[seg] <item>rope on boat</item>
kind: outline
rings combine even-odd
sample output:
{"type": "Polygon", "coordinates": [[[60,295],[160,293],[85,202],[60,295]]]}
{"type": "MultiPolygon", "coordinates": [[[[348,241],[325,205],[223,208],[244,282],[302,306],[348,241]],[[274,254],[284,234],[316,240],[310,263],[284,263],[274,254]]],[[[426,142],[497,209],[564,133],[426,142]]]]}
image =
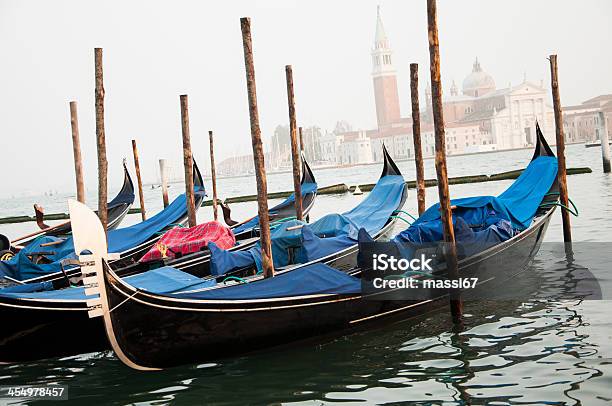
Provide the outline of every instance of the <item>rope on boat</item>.
{"type": "Polygon", "coordinates": [[[399,216],[390,216],[390,218],[399,219],[405,222],[409,225],[413,224],[409,221],[399,216]]]}
{"type": "Polygon", "coordinates": [[[270,222],[270,225],[276,225],[287,221],[296,219],[296,216],[292,216],[284,218],[283,218],[270,222]]]}
{"type": "MultiPolygon", "coordinates": [[[[283,223],[287,221],[296,219],[296,217],[295,216],[291,216],[289,217],[283,218],[270,222],[269,225],[270,229],[272,230],[278,227],[283,223]]],[[[256,226],[252,229],[255,231],[259,231],[259,226],[256,226]]]]}
{"type": "Polygon", "coordinates": [[[120,307],[128,301],[132,299],[135,295],[139,293],[139,290],[135,290],[137,291],[125,299],[120,303],[115,306],[111,309],[110,309],[108,313],[110,314],[111,313],[120,307]]]}
{"type": "Polygon", "coordinates": [[[410,213],[403,210],[396,210],[392,213],[402,213],[407,215],[412,218],[413,221],[415,221],[418,219],[411,214],[410,213]]]}
{"type": "Polygon", "coordinates": [[[221,282],[224,283],[229,280],[235,280],[240,282],[241,283],[248,283],[248,281],[242,278],[235,276],[228,276],[221,282]]]}
{"type": "MultiPolygon", "coordinates": [[[[561,208],[566,210],[574,216],[577,217],[579,216],[579,212],[577,207],[572,200],[568,197],[568,201],[570,204],[572,208],[570,208],[559,202],[542,203],[539,207],[545,208],[548,207],[552,207],[556,206],[561,207],[561,208]]],[[[552,193],[548,193],[544,196],[558,196],[561,194],[558,192],[550,192],[552,193]]]]}

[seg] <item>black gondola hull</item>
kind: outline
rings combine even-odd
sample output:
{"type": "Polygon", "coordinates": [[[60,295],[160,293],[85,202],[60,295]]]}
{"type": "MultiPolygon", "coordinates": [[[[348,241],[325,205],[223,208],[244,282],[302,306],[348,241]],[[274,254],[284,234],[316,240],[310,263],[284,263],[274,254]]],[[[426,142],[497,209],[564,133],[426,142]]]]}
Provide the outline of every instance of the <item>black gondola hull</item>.
{"type": "MultiPolygon", "coordinates": [[[[102,319],[98,317],[90,319],[87,314],[88,308],[86,302],[82,301],[32,300],[0,298],[0,314],[4,323],[0,333],[0,362],[22,362],[53,357],[72,355],[87,352],[99,351],[111,348],[104,332],[102,319]]],[[[355,246],[340,253],[336,253],[327,259],[326,263],[334,267],[348,269],[353,268],[356,261],[357,247],[355,246]]],[[[393,227],[392,222],[379,234],[379,238],[389,237],[393,227]]],[[[197,272],[205,272],[208,262],[198,265],[197,272]]],[[[125,272],[119,276],[128,276],[125,272]]]]}
{"type": "Polygon", "coordinates": [[[108,340],[103,333],[103,322],[101,318],[88,319],[87,308],[82,303],[71,306],[54,303],[50,304],[45,309],[24,307],[20,300],[12,301],[3,301],[1,307],[3,327],[0,336],[0,362],[24,362],[53,357],[65,356],[108,349],[108,340]]]}
{"type": "MultiPolygon", "coordinates": [[[[124,174],[124,178],[122,187],[116,196],[108,204],[107,219],[108,217],[108,229],[112,230],[118,227],[128,213],[133,204],[135,198],[134,187],[133,183],[125,162],[123,164],[124,174]]],[[[41,236],[67,237],[71,232],[71,225],[68,223],[63,225],[50,228],[41,233],[26,239],[18,240],[18,245],[21,247],[26,246],[33,241],[41,236]]],[[[13,248],[14,252],[19,250],[13,248]]]]}
{"type": "MultiPolygon", "coordinates": [[[[419,315],[446,302],[446,295],[434,291],[429,299],[416,301],[382,301],[360,296],[327,295],[315,297],[286,298],[273,300],[213,301],[174,300],[133,290],[106,271],[106,293],[110,309],[124,303],[110,314],[112,332],[127,361],[144,368],[164,368],[185,364],[209,361],[321,336],[343,334],[354,329],[365,328],[394,319],[406,319],[419,315]]],[[[509,241],[461,262],[459,270],[461,277],[478,277],[483,286],[495,280],[500,281],[520,274],[537,253],[553,211],[552,209],[532,227],[509,241]]]]}
{"type": "MultiPolygon", "coordinates": [[[[4,311],[16,313],[12,317],[21,319],[21,323],[16,323],[9,329],[0,331],[0,343],[10,338],[12,346],[0,349],[0,362],[15,362],[95,351],[110,348],[108,341],[100,328],[101,318],[89,319],[87,315],[87,304],[83,301],[70,303],[71,311],[66,310],[67,303],[62,301],[6,299],[0,297],[0,316],[4,318],[4,311]],[[29,353],[27,347],[31,342],[54,343],[49,346],[45,344],[35,353],[29,353]],[[64,338],[68,336],[73,337],[79,341],[78,345],[64,338]],[[38,311],[42,308],[46,309],[42,317],[38,311]]],[[[210,275],[209,266],[210,255],[203,253],[197,253],[164,263],[197,276],[205,277],[210,275]]],[[[148,270],[148,264],[141,264],[125,267],[121,266],[144,254],[154,243],[157,238],[127,252],[124,258],[113,262],[111,266],[120,278],[148,270]]],[[[335,268],[348,270],[355,266],[358,247],[355,245],[315,262],[323,262],[335,268]]],[[[374,237],[378,240],[386,238],[391,235],[395,219],[390,218],[381,231],[374,237]]],[[[397,169],[391,158],[386,155],[382,177],[397,169]]],[[[316,193],[305,196],[305,215],[313,207],[316,193]]],[[[54,275],[39,280],[57,281],[62,279],[64,275],[54,275]]],[[[407,188],[404,188],[398,210],[404,205],[407,195],[407,188]]],[[[240,245],[240,249],[248,248],[256,243],[257,238],[240,245]]],[[[314,178],[307,165],[306,180],[314,183],[314,178]]],[[[80,272],[76,270],[69,274],[80,272]]]]}

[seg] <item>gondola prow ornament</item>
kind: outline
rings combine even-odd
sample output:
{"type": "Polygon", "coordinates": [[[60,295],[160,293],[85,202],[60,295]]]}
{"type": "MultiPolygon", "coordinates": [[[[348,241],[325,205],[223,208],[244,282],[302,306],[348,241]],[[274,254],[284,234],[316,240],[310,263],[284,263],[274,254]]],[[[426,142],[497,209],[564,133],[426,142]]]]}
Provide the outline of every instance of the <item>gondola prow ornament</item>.
{"type": "Polygon", "coordinates": [[[85,294],[89,296],[97,295],[98,297],[87,301],[89,318],[103,316],[107,336],[115,353],[120,360],[130,367],[138,369],[152,369],[134,365],[124,353],[117,343],[112,328],[111,312],[106,295],[104,270],[103,269],[109,259],[116,259],[117,254],[109,254],[107,250],[106,234],[98,216],[87,206],[75,200],[69,200],[69,211],[72,224],[72,228],[75,251],[81,264],[81,269],[83,276],[83,283],[85,287],[85,294]]]}

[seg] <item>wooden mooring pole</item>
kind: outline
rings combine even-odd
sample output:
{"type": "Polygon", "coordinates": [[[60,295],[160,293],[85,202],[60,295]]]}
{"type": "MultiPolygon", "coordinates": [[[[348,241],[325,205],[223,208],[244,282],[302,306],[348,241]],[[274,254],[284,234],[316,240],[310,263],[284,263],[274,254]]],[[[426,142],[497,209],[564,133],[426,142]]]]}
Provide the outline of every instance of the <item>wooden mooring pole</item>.
{"type": "Polygon", "coordinates": [[[167,174],[166,159],[159,159],[160,173],[161,189],[162,191],[163,203],[165,209],[169,204],[168,191],[168,183],[167,174]]]}
{"type": "Polygon", "coordinates": [[[301,160],[298,148],[297,131],[294,93],[292,67],[291,65],[285,65],[288,102],[288,107],[290,126],[290,136],[292,160],[293,178],[295,199],[296,219],[302,222],[303,218],[302,199],[301,191],[300,172],[301,160]]]}
{"type": "Polygon", "coordinates": [[[602,151],[603,173],[611,173],[610,150],[608,131],[608,127],[605,114],[606,113],[600,112],[598,114],[598,119],[600,122],[601,127],[600,132],[600,138],[602,151]]]}
{"type": "Polygon", "coordinates": [[[193,172],[193,161],[190,140],[188,104],[188,95],[180,95],[181,121],[182,129],[183,151],[186,192],[186,201],[188,213],[188,223],[189,227],[196,227],[196,217],[193,172]]]}
{"type": "Polygon", "coordinates": [[[264,277],[274,277],[274,270],[271,246],[267,198],[267,182],[266,178],[264,157],[258,113],[255,76],[252,47],[250,18],[245,17],[240,19],[243,43],[249,109],[253,155],[256,179],[258,199],[258,211],[260,231],[260,243],[262,254],[262,264],[264,277]]]}
{"type": "Polygon", "coordinates": [[[94,48],[95,70],[95,105],[96,127],[97,150],[98,164],[98,215],[106,233],[107,230],[108,217],[107,208],[107,161],[105,139],[104,112],[104,100],[105,92],[103,84],[103,52],[102,48],[94,48]]]}
{"type": "Polygon", "coordinates": [[[144,194],[142,185],[142,181],[139,163],[139,159],[137,147],[136,140],[132,140],[132,147],[133,151],[134,163],[136,173],[139,192],[139,199],[141,215],[142,220],[145,221],[146,219],[146,212],[144,198],[144,194]]]}
{"type": "MultiPolygon", "coordinates": [[[[432,104],[435,133],[435,162],[437,177],[441,216],[443,226],[445,245],[445,257],[448,275],[450,279],[458,280],[458,271],[457,256],[448,183],[446,161],[445,134],[443,112],[439,46],[437,20],[437,9],[436,0],[427,0],[428,30],[430,61],[430,70],[432,93],[432,104]]],[[[449,296],[452,321],[459,326],[462,322],[462,302],[459,289],[452,289],[449,296]]]]}
{"type": "MultiPolygon", "coordinates": [[[[556,132],[556,144],[558,164],[558,178],[560,198],[561,204],[568,208],[568,194],[566,172],[565,147],[565,140],[563,126],[563,122],[558,81],[558,74],[557,55],[550,55],[549,59],[551,71],[551,84],[556,132]]],[[[572,242],[571,232],[570,213],[565,209],[561,209],[563,228],[564,242],[572,242]]]]}
{"type": "Polygon", "coordinates": [[[216,176],[216,172],[214,154],[213,131],[209,131],[209,142],[210,154],[211,174],[213,194],[212,203],[214,220],[217,221],[218,219],[218,212],[217,195],[216,176]]]}
{"type": "Polygon", "coordinates": [[[424,167],[421,141],[420,122],[420,112],[418,86],[418,64],[412,63],[410,66],[411,88],[412,123],[414,148],[415,154],[416,178],[418,211],[419,217],[425,210],[425,190],[424,167]]]}
{"type": "Polygon", "coordinates": [[[71,124],[71,129],[73,148],[73,152],[75,171],[77,195],[77,200],[82,203],[85,203],[85,191],[83,177],[82,158],[80,144],[79,128],[78,124],[77,105],[76,101],[72,101],[69,103],[71,124]]]}

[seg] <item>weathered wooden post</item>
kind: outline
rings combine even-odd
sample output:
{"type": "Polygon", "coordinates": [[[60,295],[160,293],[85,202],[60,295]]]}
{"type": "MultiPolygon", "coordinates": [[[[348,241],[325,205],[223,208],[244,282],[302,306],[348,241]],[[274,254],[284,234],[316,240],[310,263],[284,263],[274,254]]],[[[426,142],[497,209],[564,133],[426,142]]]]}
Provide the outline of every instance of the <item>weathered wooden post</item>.
{"type": "Polygon", "coordinates": [[[240,19],[242,35],[245,65],[251,132],[253,154],[258,196],[258,211],[260,230],[260,242],[262,254],[262,264],[264,277],[274,277],[274,270],[271,246],[267,198],[267,182],[266,178],[264,156],[259,123],[254,66],[253,60],[250,18],[244,17],[240,19]]]}
{"type": "Polygon", "coordinates": [[[604,173],[611,173],[610,151],[608,131],[608,128],[605,114],[602,112],[598,112],[598,118],[601,123],[600,136],[601,145],[602,149],[602,153],[603,169],[604,173]]]}
{"type": "Polygon", "coordinates": [[[77,200],[82,203],[85,203],[85,191],[83,177],[82,159],[80,145],[80,141],[77,110],[77,105],[76,101],[71,101],[69,104],[70,111],[72,140],[76,182],[77,194],[77,200]]]}
{"type": "Polygon", "coordinates": [[[136,140],[132,140],[133,155],[134,159],[134,163],[139,191],[139,198],[141,214],[142,221],[146,220],[146,214],[144,198],[144,194],[142,185],[142,181],[139,163],[139,159],[137,147],[136,140]]]}
{"type": "Polygon", "coordinates": [[[300,146],[300,150],[303,154],[305,148],[304,145],[303,131],[303,127],[300,126],[299,129],[300,146]]]}
{"type": "Polygon", "coordinates": [[[105,92],[103,84],[103,52],[102,48],[94,48],[95,70],[95,105],[96,127],[98,167],[98,215],[106,233],[107,230],[108,217],[107,208],[107,163],[105,139],[104,114],[104,100],[105,92]]]}
{"type": "Polygon", "coordinates": [[[209,141],[210,153],[211,173],[213,194],[212,201],[213,212],[214,220],[217,221],[218,219],[217,191],[216,182],[216,172],[214,154],[213,131],[209,131],[209,141]]]}
{"type": "Polygon", "coordinates": [[[412,63],[410,66],[411,88],[412,121],[413,135],[413,139],[415,154],[416,176],[418,211],[419,217],[425,210],[425,189],[424,168],[422,151],[420,127],[420,113],[418,87],[418,64],[412,63]]]}
{"type": "MultiPolygon", "coordinates": [[[[428,28],[430,59],[430,70],[432,93],[432,104],[435,134],[435,146],[436,152],[435,159],[441,216],[443,226],[445,245],[445,258],[449,278],[458,280],[458,269],[454,230],[452,219],[452,212],[449,194],[446,161],[445,134],[443,112],[439,46],[437,20],[437,9],[436,0],[427,0],[428,28]]],[[[454,324],[462,324],[462,302],[459,289],[451,289],[450,294],[450,309],[454,324]]]]}
{"type": "MultiPolygon", "coordinates": [[[[563,122],[558,81],[558,74],[557,55],[550,55],[551,81],[556,132],[556,144],[558,164],[558,178],[560,198],[562,204],[568,208],[568,194],[566,172],[565,149],[565,140],[563,126],[563,122]]],[[[571,242],[572,239],[571,234],[570,214],[568,210],[561,209],[562,218],[564,239],[565,242],[571,242]]]]}
{"type": "Polygon", "coordinates": [[[166,159],[159,159],[160,173],[161,187],[163,199],[163,204],[165,209],[169,204],[168,191],[168,183],[167,174],[166,159]]]}
{"type": "Polygon", "coordinates": [[[186,201],[188,212],[188,221],[189,227],[196,227],[196,217],[193,172],[193,163],[190,139],[188,105],[188,95],[180,95],[181,120],[182,128],[183,151],[186,192],[186,201]]]}
{"type": "Polygon", "coordinates": [[[291,65],[285,65],[287,90],[288,102],[288,106],[290,126],[290,136],[292,160],[293,178],[295,199],[296,219],[300,221],[303,220],[302,199],[300,177],[300,166],[301,161],[298,149],[297,131],[293,82],[292,67],[291,65]]]}

